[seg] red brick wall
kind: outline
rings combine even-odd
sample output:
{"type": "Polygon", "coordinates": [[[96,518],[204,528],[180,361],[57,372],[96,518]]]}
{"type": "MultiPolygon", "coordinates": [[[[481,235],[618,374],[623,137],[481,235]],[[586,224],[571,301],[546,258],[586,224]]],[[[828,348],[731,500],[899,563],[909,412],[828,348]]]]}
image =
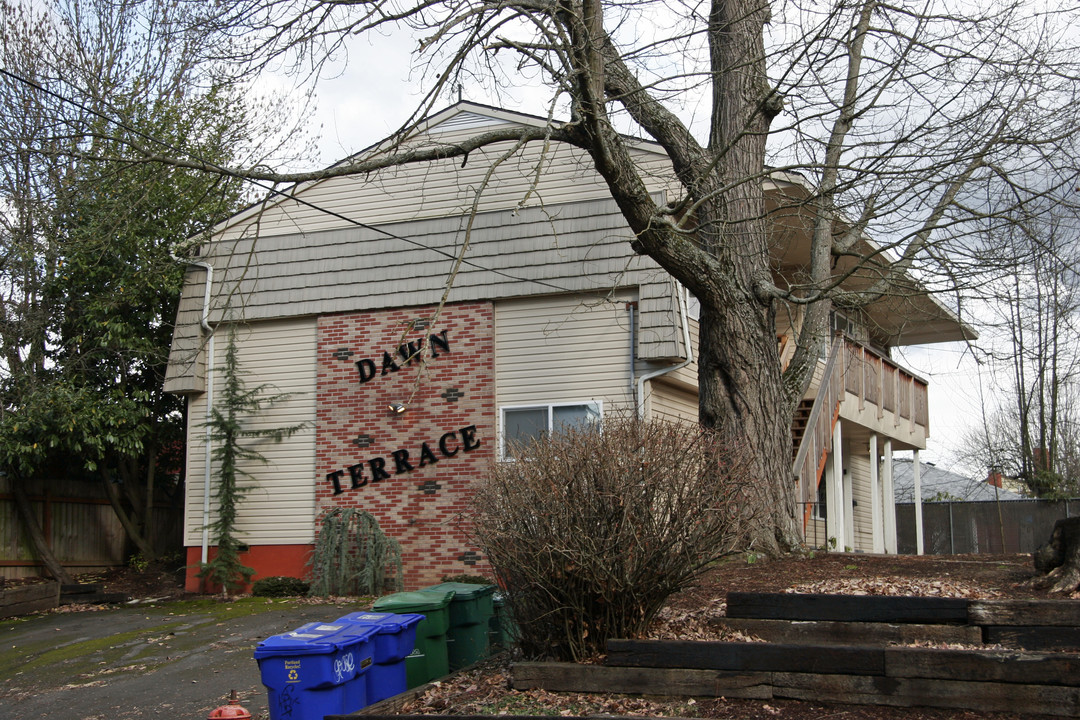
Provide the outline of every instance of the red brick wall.
{"type": "Polygon", "coordinates": [[[489,303],[464,303],[445,306],[439,319],[430,328],[409,330],[404,339],[415,344],[421,338],[437,352],[437,357],[428,356],[423,373],[415,361],[406,365],[398,351],[409,321],[432,316],[433,306],[320,317],[318,322],[316,468],[316,532],[323,513],[334,507],[358,507],[374,514],[384,532],[401,543],[406,590],[436,583],[446,574],[487,574],[489,566],[467,539],[463,518],[473,480],[483,476],[495,456],[496,426],[494,387],[493,306],[489,303]],[[366,370],[375,369],[375,376],[363,383],[356,363],[367,358],[366,370]],[[429,336],[445,331],[449,352],[430,342],[429,336]],[[406,412],[397,415],[387,408],[392,403],[407,404],[406,412]],[[384,369],[384,352],[388,353],[399,370],[384,369]],[[359,465],[359,477],[355,484],[348,467],[359,465]],[[338,472],[340,494],[327,475],[338,472]],[[475,425],[475,433],[461,431],[475,425]]]}

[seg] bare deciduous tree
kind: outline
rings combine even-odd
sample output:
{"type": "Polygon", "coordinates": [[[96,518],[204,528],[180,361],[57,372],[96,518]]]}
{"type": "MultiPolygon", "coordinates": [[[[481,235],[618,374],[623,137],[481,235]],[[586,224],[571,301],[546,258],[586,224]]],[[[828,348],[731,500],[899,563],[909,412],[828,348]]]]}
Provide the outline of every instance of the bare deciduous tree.
{"type": "Polygon", "coordinates": [[[983,290],[985,324],[992,334],[987,341],[986,361],[996,393],[982,423],[967,433],[961,459],[971,466],[991,467],[1022,481],[1032,495],[1043,497],[1075,497],[1080,487],[1080,282],[1076,269],[1080,256],[1076,216],[1067,203],[1049,203],[1044,213],[1018,222],[994,237],[997,254],[988,264],[1008,263],[1013,269],[1012,276],[988,282],[983,290]]]}
{"type": "Polygon", "coordinates": [[[509,143],[565,141],[585,151],[635,234],[634,247],[652,257],[695,294],[700,302],[700,419],[750,451],[752,471],[769,491],[772,517],[756,540],[761,549],[788,549],[799,542],[790,460],[790,419],[820,353],[832,307],[855,311],[885,296],[894,295],[899,313],[908,295],[962,284],[981,257],[980,240],[1034,200],[1075,184],[1078,55],[1071,8],[1013,0],[983,2],[978,10],[959,0],[770,3],[766,0],[626,3],[598,0],[386,0],[323,1],[233,0],[207,6],[197,23],[218,51],[253,70],[283,63],[316,75],[352,35],[410,29],[421,39],[416,56],[427,90],[412,119],[397,136],[403,143],[316,173],[294,174],[212,166],[195,158],[168,157],[148,146],[145,154],[175,163],[277,181],[294,181],[369,171],[390,165],[466,155],[476,148],[509,143]],[[404,141],[423,115],[459,87],[484,87],[495,96],[526,82],[549,90],[549,114],[561,109],[570,117],[543,130],[517,128],[488,132],[452,147],[413,148],[404,141]],[[631,135],[658,142],[670,161],[673,191],[662,201],[647,190],[648,171],[636,164],[631,135]],[[770,238],[776,217],[795,218],[806,242],[796,271],[784,272],[770,259],[770,238]],[[779,311],[801,318],[795,356],[784,370],[780,366],[774,326],[779,311]]]}

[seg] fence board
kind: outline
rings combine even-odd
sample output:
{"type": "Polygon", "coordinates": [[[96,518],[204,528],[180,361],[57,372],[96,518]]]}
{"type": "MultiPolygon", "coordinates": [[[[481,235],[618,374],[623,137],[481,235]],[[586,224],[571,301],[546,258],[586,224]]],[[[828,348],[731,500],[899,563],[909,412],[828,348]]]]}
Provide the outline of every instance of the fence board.
{"type": "Polygon", "coordinates": [[[1052,600],[974,600],[969,607],[969,622],[975,625],[1045,626],[1080,627],[1080,604],[1074,600],[1052,600]]]}
{"type": "Polygon", "coordinates": [[[614,666],[655,667],[706,669],[747,672],[783,671],[796,672],[869,674],[884,674],[884,648],[829,645],[783,645],[768,643],[741,642],[613,639],[607,642],[606,664],[614,666]]]}
{"type": "Polygon", "coordinates": [[[954,625],[903,624],[870,622],[810,621],[793,622],[784,620],[736,618],[726,617],[716,619],[710,624],[718,628],[741,632],[768,642],[810,644],[908,644],[917,642],[982,644],[982,631],[978,627],[954,625]]]}
{"type": "Polygon", "coordinates": [[[586,692],[711,697],[723,697],[771,699],[770,673],[731,673],[700,669],[619,667],[597,665],[581,665],[569,663],[520,662],[512,666],[512,687],[518,690],[541,689],[557,692],[586,692]]]}

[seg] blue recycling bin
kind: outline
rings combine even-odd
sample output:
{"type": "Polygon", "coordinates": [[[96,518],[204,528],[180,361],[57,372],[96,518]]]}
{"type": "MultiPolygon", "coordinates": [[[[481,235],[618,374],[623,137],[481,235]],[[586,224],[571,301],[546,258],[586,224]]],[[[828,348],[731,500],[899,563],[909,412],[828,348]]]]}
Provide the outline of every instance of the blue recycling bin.
{"type": "Polygon", "coordinates": [[[374,662],[366,672],[367,704],[372,704],[401,693],[407,689],[405,659],[414,651],[417,627],[425,616],[417,614],[399,614],[368,612],[353,612],[336,620],[335,624],[353,624],[371,629],[374,633],[374,662]]]}
{"type": "Polygon", "coordinates": [[[254,654],[260,669],[262,681],[268,690],[268,702],[271,720],[321,720],[325,715],[352,712],[367,704],[365,672],[372,664],[375,632],[355,626],[314,622],[306,624],[291,632],[273,636],[259,643],[254,654]]]}
{"type": "Polygon", "coordinates": [[[374,701],[370,699],[368,692],[369,676],[374,668],[375,640],[378,630],[374,627],[336,621],[325,625],[341,627],[339,632],[331,636],[338,646],[342,662],[343,675],[347,675],[349,671],[353,670],[353,677],[344,682],[344,711],[350,713],[362,709],[374,701]]]}

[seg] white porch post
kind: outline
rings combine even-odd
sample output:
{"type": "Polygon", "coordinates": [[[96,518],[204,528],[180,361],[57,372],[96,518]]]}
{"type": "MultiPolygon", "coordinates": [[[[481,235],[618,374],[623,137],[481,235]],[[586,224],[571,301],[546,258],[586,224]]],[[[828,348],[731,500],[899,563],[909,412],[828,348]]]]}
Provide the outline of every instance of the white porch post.
{"type": "Polygon", "coordinates": [[[844,508],[844,546],[855,550],[854,511],[854,499],[852,475],[849,468],[849,470],[842,471],[842,478],[845,510],[844,508]]]}
{"type": "Polygon", "coordinates": [[[826,543],[830,538],[838,544],[840,542],[837,528],[838,516],[836,509],[839,504],[834,479],[834,465],[835,457],[834,453],[829,453],[826,459],[823,482],[825,489],[826,543]]]}
{"type": "Polygon", "coordinates": [[[882,493],[883,523],[885,553],[897,554],[896,513],[893,482],[893,462],[892,439],[886,438],[884,442],[883,473],[882,493]]]}
{"type": "Polygon", "coordinates": [[[921,490],[921,474],[919,449],[914,449],[913,454],[914,505],[915,515],[916,553],[920,555],[924,554],[923,525],[921,490]]]}
{"type": "Polygon", "coordinates": [[[870,474],[872,549],[873,553],[881,553],[885,552],[881,480],[879,469],[878,446],[878,437],[877,433],[871,433],[869,442],[870,474]]]}
{"type": "Polygon", "coordinates": [[[845,481],[843,471],[842,436],[841,424],[838,419],[833,427],[832,452],[832,479],[835,502],[830,504],[828,511],[831,518],[836,513],[835,528],[836,550],[841,551],[850,544],[847,532],[850,518],[851,492],[845,481]]]}

